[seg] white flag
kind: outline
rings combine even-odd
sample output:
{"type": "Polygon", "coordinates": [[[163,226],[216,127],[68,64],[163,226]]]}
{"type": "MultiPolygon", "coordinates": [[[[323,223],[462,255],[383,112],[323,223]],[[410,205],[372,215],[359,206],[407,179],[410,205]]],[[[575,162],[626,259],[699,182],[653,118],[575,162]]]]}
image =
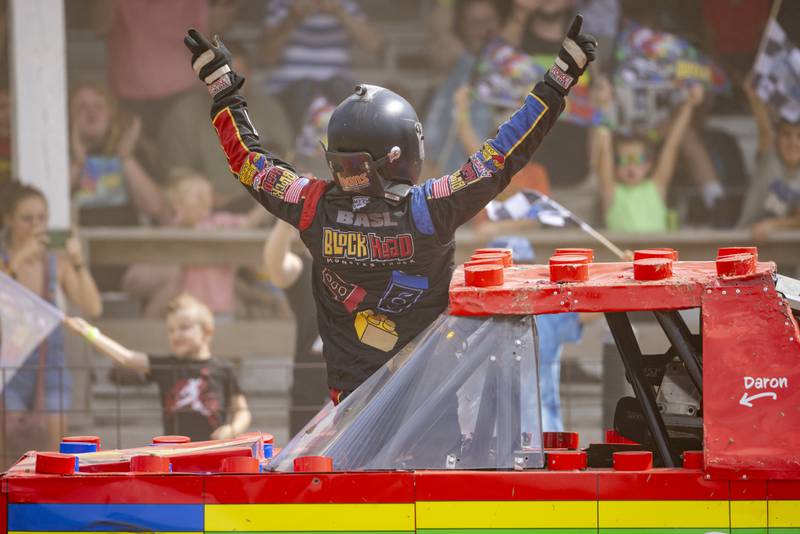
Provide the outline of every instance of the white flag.
{"type": "Polygon", "coordinates": [[[7,369],[6,377],[10,378],[33,350],[63,321],[64,316],[61,311],[26,288],[4,273],[0,272],[0,366],[7,369]]]}
{"type": "Polygon", "coordinates": [[[790,122],[797,122],[800,118],[800,50],[789,41],[784,31],[776,21],[770,19],[765,32],[764,41],[761,54],[757,58],[753,69],[754,73],[753,83],[759,98],[769,104],[781,117],[790,122]]]}

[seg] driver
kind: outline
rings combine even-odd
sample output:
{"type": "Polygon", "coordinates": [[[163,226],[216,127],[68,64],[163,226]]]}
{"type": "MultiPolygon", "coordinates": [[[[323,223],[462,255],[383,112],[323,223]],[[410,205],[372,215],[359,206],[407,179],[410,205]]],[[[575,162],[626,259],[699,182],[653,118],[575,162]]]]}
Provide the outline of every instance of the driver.
{"type": "Polygon", "coordinates": [[[212,42],[192,28],[184,40],[192,55],[192,66],[212,95],[211,117],[232,173],[258,202],[271,213],[299,229],[301,237],[313,258],[313,289],[331,397],[337,404],[445,311],[454,263],[454,231],[485,207],[527,163],[564,108],[567,94],[596,55],[596,40],[580,32],[582,16],[576,16],[553,66],[526,97],[522,106],[457,170],[439,178],[420,180],[424,152],[422,127],[412,106],[398,94],[378,86],[362,84],[334,110],[329,122],[326,155],[333,182],[298,175],[292,166],[261,146],[258,133],[249,118],[244,97],[238,92],[245,79],[231,69],[231,55],[216,36],[212,42]]]}

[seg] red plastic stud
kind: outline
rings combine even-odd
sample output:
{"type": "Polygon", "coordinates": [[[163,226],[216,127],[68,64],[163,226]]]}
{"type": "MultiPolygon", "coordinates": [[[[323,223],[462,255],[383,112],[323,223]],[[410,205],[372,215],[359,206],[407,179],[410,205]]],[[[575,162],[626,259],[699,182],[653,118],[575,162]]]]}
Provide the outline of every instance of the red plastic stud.
{"type": "Polygon", "coordinates": [[[633,261],[634,279],[640,281],[648,281],[663,280],[672,276],[672,268],[673,260],[665,258],[644,258],[633,261]]]}
{"type": "Polygon", "coordinates": [[[74,455],[51,452],[36,452],[35,471],[43,474],[62,474],[60,475],[72,474],[75,472],[76,464],[76,456],[74,455]]]}
{"type": "Polygon", "coordinates": [[[615,430],[613,429],[607,429],[605,435],[605,443],[610,444],[625,444],[638,445],[638,443],[625,437],[615,430]]]}
{"type": "Polygon", "coordinates": [[[333,472],[333,463],[332,458],[325,456],[306,456],[304,457],[299,457],[294,459],[294,472],[333,472]]]}
{"type": "Polygon", "coordinates": [[[619,471],[642,471],[652,469],[652,451],[622,451],[613,453],[613,469],[619,471]]]}
{"type": "Polygon", "coordinates": [[[655,248],[651,249],[643,249],[634,251],[634,260],[650,258],[662,258],[669,259],[674,261],[678,261],[678,253],[676,250],[669,248],[655,248]]]}
{"type": "Polygon", "coordinates": [[[575,432],[543,432],[543,445],[545,449],[560,449],[577,450],[579,445],[579,433],[575,432]]]}
{"type": "Polygon", "coordinates": [[[554,252],[553,256],[570,255],[580,255],[584,256],[588,258],[589,262],[594,262],[594,250],[590,248],[557,248],[554,252]]]}
{"type": "Polygon", "coordinates": [[[577,282],[589,280],[589,258],[584,255],[565,255],[552,256],[549,261],[549,268],[550,280],[553,282],[577,282]]]}
{"type": "Polygon", "coordinates": [[[232,473],[259,473],[259,462],[257,458],[239,456],[237,457],[228,457],[223,459],[221,465],[221,472],[232,473]]]}
{"type": "Polygon", "coordinates": [[[470,261],[485,259],[499,259],[504,267],[509,267],[513,265],[512,256],[507,254],[501,253],[479,253],[471,255],[470,261]]]}
{"type": "Polygon", "coordinates": [[[170,470],[170,460],[166,457],[151,455],[138,455],[132,457],[130,461],[130,472],[168,473],[170,470]]]}
{"type": "Polygon", "coordinates": [[[261,434],[263,443],[267,443],[272,444],[274,443],[274,437],[272,434],[266,433],[261,434]]]}
{"type": "Polygon", "coordinates": [[[586,470],[588,464],[587,455],[585,451],[546,451],[547,469],[555,471],[586,470]]]}
{"type": "Polygon", "coordinates": [[[753,275],[756,271],[756,259],[754,255],[749,253],[743,253],[739,254],[735,254],[718,258],[716,264],[717,275],[721,277],[727,277],[753,275]]]}
{"type": "Polygon", "coordinates": [[[98,450],[100,450],[101,442],[101,438],[97,436],[89,435],[83,436],[70,436],[62,437],[61,442],[65,442],[72,443],[76,442],[79,443],[91,443],[96,445],[98,450]]]}
{"type": "Polygon", "coordinates": [[[683,468],[688,469],[703,469],[704,463],[703,451],[694,450],[690,451],[687,450],[683,452],[682,456],[683,460],[683,468]]]}
{"type": "Polygon", "coordinates": [[[718,248],[717,257],[718,259],[724,257],[740,254],[751,254],[755,257],[756,263],[758,260],[758,251],[757,247],[753,246],[736,246],[732,247],[722,247],[718,248]]]}
{"type": "Polygon", "coordinates": [[[165,435],[161,436],[157,436],[152,439],[152,444],[156,445],[171,444],[180,444],[187,443],[191,442],[191,438],[187,436],[177,435],[165,435]]]}
{"type": "Polygon", "coordinates": [[[503,284],[504,280],[504,276],[503,267],[496,265],[474,265],[476,266],[465,267],[465,285],[475,287],[482,287],[499,286],[503,284]]]}
{"type": "Polygon", "coordinates": [[[468,267],[476,265],[498,265],[502,267],[504,266],[503,257],[498,257],[493,256],[477,259],[471,260],[464,262],[463,266],[468,267]]]}
{"type": "Polygon", "coordinates": [[[510,248],[480,248],[473,251],[473,256],[477,255],[490,254],[502,254],[508,257],[513,264],[513,250],[510,248]]]}

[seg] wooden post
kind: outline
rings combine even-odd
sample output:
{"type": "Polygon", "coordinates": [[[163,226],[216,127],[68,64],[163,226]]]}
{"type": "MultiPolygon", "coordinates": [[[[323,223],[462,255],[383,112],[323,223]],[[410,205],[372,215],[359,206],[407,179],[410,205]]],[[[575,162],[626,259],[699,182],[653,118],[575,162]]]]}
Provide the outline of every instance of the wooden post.
{"type": "Polygon", "coordinates": [[[50,227],[58,229],[69,228],[70,218],[66,71],[65,21],[63,0],[9,0],[9,52],[12,86],[12,106],[13,174],[23,182],[41,189],[48,200],[50,212],[50,227]]]}

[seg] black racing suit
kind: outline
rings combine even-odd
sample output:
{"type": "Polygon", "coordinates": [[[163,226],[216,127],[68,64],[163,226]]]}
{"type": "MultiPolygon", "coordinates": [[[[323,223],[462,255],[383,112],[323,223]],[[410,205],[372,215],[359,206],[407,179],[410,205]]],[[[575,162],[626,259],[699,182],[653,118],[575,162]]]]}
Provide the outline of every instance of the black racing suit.
{"type": "Polygon", "coordinates": [[[313,258],[313,285],[320,334],[327,366],[329,387],[348,392],[362,383],[447,308],[449,286],[454,266],[454,231],[473,216],[506,187],[514,174],[525,166],[564,108],[564,98],[544,83],[539,83],[512,117],[500,127],[495,138],[489,140],[454,173],[412,186],[407,196],[398,202],[343,193],[334,183],[299,176],[293,168],[261,147],[257,132],[249,120],[244,99],[237,95],[222,100],[212,108],[213,122],[232,171],[258,202],[274,215],[297,227],[313,258]]]}

